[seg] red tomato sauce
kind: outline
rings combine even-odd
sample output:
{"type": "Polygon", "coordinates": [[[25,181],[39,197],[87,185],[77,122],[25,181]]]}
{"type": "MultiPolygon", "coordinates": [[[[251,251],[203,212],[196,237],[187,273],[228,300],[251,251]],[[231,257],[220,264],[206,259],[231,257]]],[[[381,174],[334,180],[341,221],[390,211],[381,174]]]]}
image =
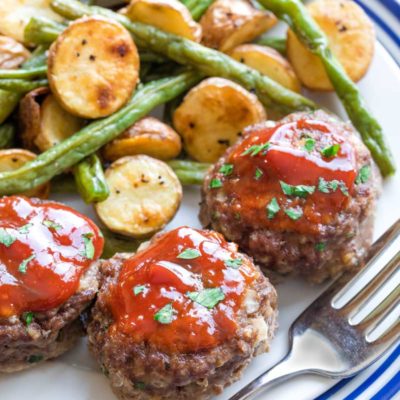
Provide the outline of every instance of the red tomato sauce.
{"type": "Polygon", "coordinates": [[[14,315],[20,315],[24,312],[37,312],[49,310],[61,305],[77,291],[80,278],[94,260],[100,257],[103,247],[103,239],[99,230],[91,220],[68,207],[54,202],[40,202],[23,197],[13,196],[0,198],[0,317],[8,317],[14,315]]]}
{"type": "Polygon", "coordinates": [[[122,332],[138,343],[145,342],[153,344],[159,350],[170,353],[179,352],[193,352],[214,347],[227,339],[234,337],[237,327],[237,313],[242,304],[248,285],[258,277],[259,272],[249,260],[241,258],[236,252],[238,246],[226,242],[220,234],[214,232],[197,230],[186,227],[181,227],[165,234],[159,238],[148,248],[125,261],[122,267],[118,282],[111,291],[108,299],[115,321],[110,329],[115,332],[122,332]],[[207,288],[213,288],[222,291],[224,298],[211,309],[188,298],[188,292],[199,292],[207,288]],[[172,321],[168,323],[160,323],[155,317],[158,311],[169,304],[173,307],[172,321]],[[183,259],[178,256],[187,249],[194,250],[197,256],[191,259],[183,259]],[[225,261],[241,259],[241,265],[237,268],[228,267],[225,261]],[[141,288],[140,293],[135,294],[135,289],[141,288]]]}
{"type": "Polygon", "coordinates": [[[259,228],[270,227],[275,230],[292,230],[302,233],[318,233],[320,224],[329,224],[336,214],[347,205],[354,188],[354,183],[357,173],[355,151],[352,145],[337,129],[334,123],[302,119],[295,122],[283,123],[271,128],[267,127],[257,128],[249,133],[227,160],[233,167],[232,173],[226,176],[219,172],[218,177],[223,183],[223,190],[229,200],[232,209],[241,220],[259,228]],[[284,194],[281,182],[294,186],[301,185],[313,186],[314,192],[303,197],[284,194]],[[318,187],[321,178],[327,182],[335,181],[338,186],[335,190],[330,189],[328,194],[321,192],[318,187]],[[279,206],[279,210],[273,217],[268,218],[267,205],[275,198],[279,206]],[[333,157],[327,157],[322,154],[322,150],[334,145],[339,145],[339,151],[333,157]],[[249,152],[252,146],[261,145],[268,143],[268,149],[253,155],[249,152]],[[302,215],[296,220],[291,218],[284,212],[290,209],[302,215]],[[315,142],[311,151],[305,148],[307,139],[315,142]]]}

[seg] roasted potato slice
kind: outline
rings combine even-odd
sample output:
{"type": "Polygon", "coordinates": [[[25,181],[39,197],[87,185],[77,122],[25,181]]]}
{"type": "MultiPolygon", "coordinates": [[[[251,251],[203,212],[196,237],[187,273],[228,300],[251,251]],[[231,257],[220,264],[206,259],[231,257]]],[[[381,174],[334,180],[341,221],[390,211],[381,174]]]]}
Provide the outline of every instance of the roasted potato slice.
{"type": "MultiPolygon", "coordinates": [[[[316,22],[325,33],[328,39],[331,51],[338,59],[351,79],[356,82],[362,78],[368,69],[373,57],[375,40],[375,31],[372,23],[364,12],[354,1],[344,0],[318,0],[308,5],[308,10],[316,22]]],[[[297,75],[303,84],[312,90],[334,90],[319,58],[311,53],[298,39],[290,29],[287,38],[287,55],[297,75]]]]}
{"type": "Polygon", "coordinates": [[[268,76],[285,87],[296,92],[300,92],[301,87],[298,79],[290,63],[279,53],[275,50],[269,47],[252,44],[245,44],[234,48],[229,54],[233,58],[257,70],[263,74],[268,76]]]}
{"type": "MultiPolygon", "coordinates": [[[[0,150],[0,172],[12,171],[21,167],[26,163],[35,159],[37,155],[25,149],[9,149],[7,150],[0,150]]],[[[48,198],[50,190],[50,183],[48,182],[26,192],[21,193],[19,194],[24,195],[30,197],[36,197],[44,199],[48,198]]]]}
{"type": "Polygon", "coordinates": [[[99,17],[81,18],[72,23],[58,38],[50,48],[48,62],[48,76],[51,89],[63,108],[72,114],[84,118],[98,118],[107,116],[118,110],[129,100],[138,82],[139,70],[139,58],[137,49],[128,31],[118,23],[99,17]]]}
{"type": "Polygon", "coordinates": [[[181,36],[200,43],[202,32],[201,26],[193,20],[190,13],[186,7],[177,0],[133,0],[127,10],[126,14],[131,20],[152,25],[164,31],[181,36]]]}
{"type": "Polygon", "coordinates": [[[173,116],[173,125],[182,136],[187,153],[194,159],[201,162],[214,162],[225,152],[226,148],[234,144],[241,135],[242,130],[247,126],[266,120],[266,111],[255,95],[247,91],[234,82],[221,78],[210,78],[203,81],[186,95],[183,102],[176,110],[173,116]]]}
{"type": "Polygon", "coordinates": [[[201,19],[200,24],[203,30],[202,44],[226,52],[241,44],[251,41],[272,27],[277,21],[276,17],[270,12],[258,10],[253,7],[245,0],[216,0],[208,9],[201,19]]]}
{"type": "Polygon", "coordinates": [[[30,52],[20,43],[10,37],[0,35],[0,69],[16,69],[25,61],[30,57],[30,52]]]}
{"type": "Polygon", "coordinates": [[[46,17],[60,22],[62,19],[59,15],[53,12],[50,7],[51,0],[0,0],[0,33],[10,37],[20,42],[24,42],[24,30],[31,17],[46,17]]]}
{"type": "Polygon", "coordinates": [[[143,154],[162,160],[168,160],[177,157],[181,151],[182,146],[180,136],[168,125],[153,117],[147,117],[140,120],[113,141],[105,146],[103,154],[105,159],[112,161],[125,156],[143,154]]]}
{"type": "Polygon", "coordinates": [[[95,209],[102,222],[112,231],[124,235],[136,238],[147,237],[162,229],[173,217],[178,210],[182,197],[182,187],[177,177],[170,167],[162,161],[143,155],[136,155],[122,158],[116,161],[106,170],[105,175],[110,191],[110,195],[106,200],[95,205],[95,209]]]}

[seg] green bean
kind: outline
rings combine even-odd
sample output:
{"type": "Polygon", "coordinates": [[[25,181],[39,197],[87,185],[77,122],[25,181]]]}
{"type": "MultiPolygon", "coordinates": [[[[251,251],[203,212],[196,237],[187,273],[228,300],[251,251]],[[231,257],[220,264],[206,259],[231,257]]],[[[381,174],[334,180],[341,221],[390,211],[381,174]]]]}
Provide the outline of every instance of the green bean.
{"type": "Polygon", "coordinates": [[[47,73],[47,66],[42,66],[33,68],[25,69],[0,69],[0,79],[29,79],[39,77],[45,77],[47,73]]]}
{"type": "Polygon", "coordinates": [[[371,152],[383,176],[392,175],[395,171],[395,164],[390,150],[385,140],[382,128],[379,123],[366,108],[365,102],[357,86],[347,75],[345,71],[337,59],[330,50],[326,36],[309,14],[306,8],[300,0],[259,0],[259,2],[288,24],[305,46],[322,61],[328,76],[350,119],[355,127],[359,132],[364,142],[371,152]]]}
{"type": "Polygon", "coordinates": [[[54,21],[48,18],[42,17],[32,17],[29,21],[24,30],[24,42],[44,45],[48,45],[55,41],[60,33],[67,27],[60,23],[54,21]]]}
{"type": "Polygon", "coordinates": [[[74,175],[77,188],[83,200],[88,204],[103,201],[108,198],[110,193],[104,174],[101,162],[97,155],[93,154],[82,161],[78,165],[74,167],[74,175]]]}
{"type": "Polygon", "coordinates": [[[192,15],[193,19],[197,21],[200,20],[201,17],[206,11],[209,7],[214,1],[215,0],[180,0],[189,10],[192,15]]]}
{"type": "Polygon", "coordinates": [[[204,180],[206,174],[211,165],[212,164],[194,162],[185,160],[173,160],[168,162],[168,165],[172,168],[183,185],[201,185],[204,180]]]}
{"type": "Polygon", "coordinates": [[[15,98],[18,98],[18,102],[20,98],[19,95],[23,94],[40,87],[48,86],[48,80],[44,79],[35,81],[28,81],[20,79],[0,79],[0,89],[4,91],[4,90],[10,92],[16,96],[15,98]]]}
{"type": "Polygon", "coordinates": [[[76,19],[86,15],[101,15],[119,22],[133,34],[134,39],[146,44],[148,49],[168,57],[181,64],[192,66],[206,75],[224,77],[238,82],[247,89],[255,92],[263,103],[268,107],[276,108],[282,113],[288,113],[295,110],[305,110],[317,108],[315,104],[310,100],[285,88],[271,79],[267,77],[222,53],[181,37],[162,31],[152,26],[132,22],[124,16],[100,7],[88,7],[75,0],[52,0],[51,5],[54,10],[66,18],[76,19]]]}
{"type": "Polygon", "coordinates": [[[47,51],[48,47],[45,45],[39,45],[32,53],[31,57],[26,61],[22,64],[22,68],[27,69],[32,68],[36,68],[41,66],[45,66],[47,62],[47,51]]]}
{"type": "Polygon", "coordinates": [[[0,126],[0,149],[3,149],[11,147],[13,143],[15,135],[15,127],[13,124],[9,123],[5,123],[1,125],[0,126]]]}
{"type": "Polygon", "coordinates": [[[267,36],[263,36],[258,39],[257,39],[255,43],[263,46],[267,46],[272,48],[276,50],[283,55],[287,54],[286,53],[286,38],[272,37],[267,36]]]}
{"type": "Polygon", "coordinates": [[[155,107],[168,101],[177,96],[199,82],[202,76],[194,72],[187,72],[176,76],[149,83],[135,93],[130,102],[124,107],[109,117],[93,122],[75,134],[41,154],[35,159],[25,164],[18,169],[0,173],[0,195],[23,192],[48,181],[55,176],[75,165],[86,157],[95,152],[108,142],[115,138],[139,119],[146,115],[155,107]]]}
{"type": "Polygon", "coordinates": [[[142,241],[135,239],[124,237],[117,235],[105,228],[101,226],[101,230],[104,236],[105,242],[103,251],[102,258],[107,259],[113,257],[117,253],[132,253],[136,251],[142,242],[142,241]]]}

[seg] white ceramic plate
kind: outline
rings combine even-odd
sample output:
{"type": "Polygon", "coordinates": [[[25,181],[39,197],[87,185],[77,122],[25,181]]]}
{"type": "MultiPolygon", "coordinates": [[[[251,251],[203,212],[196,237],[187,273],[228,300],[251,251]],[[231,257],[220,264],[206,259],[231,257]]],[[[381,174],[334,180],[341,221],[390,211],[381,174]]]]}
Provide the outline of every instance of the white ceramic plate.
{"type": "MultiPolygon", "coordinates": [[[[86,348],[86,342],[83,338],[77,347],[62,357],[27,371],[0,377],[0,400],[7,400],[111,400],[115,399],[109,387],[107,378],[102,375],[86,348]]],[[[370,107],[383,126],[386,135],[395,156],[400,155],[400,130],[398,121],[400,108],[400,70],[394,61],[384,48],[378,44],[374,61],[367,75],[360,83],[360,88],[370,107]]],[[[287,350],[287,332],[292,321],[324,288],[320,286],[313,286],[292,280],[287,280],[277,287],[279,298],[279,330],[272,344],[270,353],[257,357],[246,370],[241,380],[229,388],[216,399],[225,400],[284,356],[287,350]]],[[[265,400],[307,400],[315,398],[337,383],[323,378],[303,375],[269,391],[260,397],[265,400]]],[[[400,197],[400,173],[385,182],[383,193],[379,202],[376,221],[375,238],[384,232],[400,215],[399,201],[400,197]]],[[[197,217],[198,211],[199,193],[196,188],[187,188],[185,192],[183,203],[178,214],[168,228],[184,225],[200,227],[197,217]]],[[[346,118],[342,108],[335,96],[330,94],[318,95],[307,94],[320,104],[346,118]]],[[[54,199],[66,203],[95,219],[93,211],[76,197],[55,196],[54,199]]],[[[363,375],[373,372],[378,366],[373,366],[363,375]]],[[[362,399],[372,398],[361,396],[362,399]]]]}

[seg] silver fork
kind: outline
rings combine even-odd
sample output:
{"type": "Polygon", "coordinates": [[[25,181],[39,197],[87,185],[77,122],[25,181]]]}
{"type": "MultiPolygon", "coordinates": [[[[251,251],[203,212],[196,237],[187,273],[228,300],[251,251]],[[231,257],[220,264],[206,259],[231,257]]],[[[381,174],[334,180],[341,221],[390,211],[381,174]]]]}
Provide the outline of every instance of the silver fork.
{"type": "Polygon", "coordinates": [[[289,333],[290,349],[287,355],[276,365],[261,375],[229,399],[231,400],[249,400],[266,389],[287,379],[302,374],[315,374],[331,378],[344,378],[354,375],[370,365],[384,354],[400,337],[400,219],[372,246],[365,268],[357,273],[345,273],[338,279],[316,300],[302,313],[292,325],[289,333]]]}

